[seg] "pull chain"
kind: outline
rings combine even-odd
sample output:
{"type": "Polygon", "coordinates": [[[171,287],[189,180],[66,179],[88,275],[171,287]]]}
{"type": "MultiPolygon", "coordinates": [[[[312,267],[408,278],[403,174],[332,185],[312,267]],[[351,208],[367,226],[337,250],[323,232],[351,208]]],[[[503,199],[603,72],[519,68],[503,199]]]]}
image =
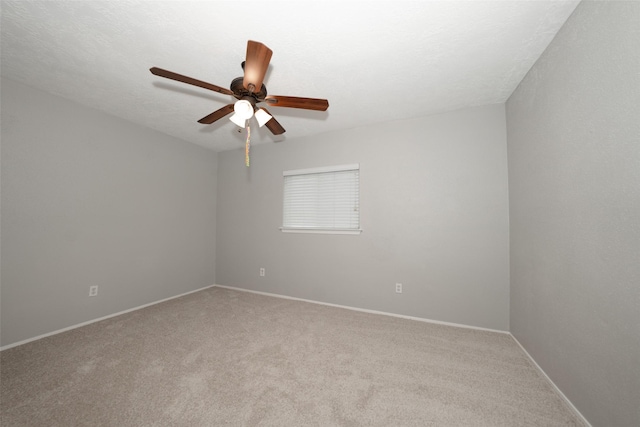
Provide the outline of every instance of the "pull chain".
{"type": "Polygon", "coordinates": [[[247,134],[245,148],[245,163],[248,168],[250,165],[250,126],[251,125],[247,124],[247,134]]]}

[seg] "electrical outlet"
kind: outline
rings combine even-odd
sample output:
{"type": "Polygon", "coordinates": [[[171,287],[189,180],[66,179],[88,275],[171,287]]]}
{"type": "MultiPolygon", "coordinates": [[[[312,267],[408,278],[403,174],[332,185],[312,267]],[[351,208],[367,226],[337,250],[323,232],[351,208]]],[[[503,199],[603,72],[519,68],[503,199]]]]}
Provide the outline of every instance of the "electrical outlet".
{"type": "Polygon", "coordinates": [[[395,292],[398,293],[402,293],[402,284],[400,283],[396,283],[395,286],[395,292]]]}
{"type": "Polygon", "coordinates": [[[260,276],[263,277],[267,274],[266,273],[265,268],[260,268],[259,273],[260,276]]]}
{"type": "Polygon", "coordinates": [[[97,285],[95,286],[90,286],[89,291],[89,295],[90,297],[97,296],[98,292],[98,287],[97,285]]]}

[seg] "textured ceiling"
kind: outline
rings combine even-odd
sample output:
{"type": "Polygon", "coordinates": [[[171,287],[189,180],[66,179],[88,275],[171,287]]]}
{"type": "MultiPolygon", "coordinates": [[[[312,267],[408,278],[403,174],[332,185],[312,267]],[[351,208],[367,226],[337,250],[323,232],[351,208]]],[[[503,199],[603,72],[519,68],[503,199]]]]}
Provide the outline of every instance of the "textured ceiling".
{"type": "Polygon", "coordinates": [[[579,1],[322,1],[22,1],[1,2],[1,75],[217,151],[243,147],[244,137],[226,117],[211,125],[200,125],[196,120],[231,102],[234,98],[152,75],[149,70],[153,65],[227,88],[233,78],[240,76],[248,39],[260,41],[274,51],[265,81],[269,94],[329,99],[330,108],[325,112],[269,107],[287,132],[276,138],[265,128],[252,127],[252,143],[264,143],[412,117],[422,116],[472,106],[504,102],[510,95],[574,9],[579,1]]]}

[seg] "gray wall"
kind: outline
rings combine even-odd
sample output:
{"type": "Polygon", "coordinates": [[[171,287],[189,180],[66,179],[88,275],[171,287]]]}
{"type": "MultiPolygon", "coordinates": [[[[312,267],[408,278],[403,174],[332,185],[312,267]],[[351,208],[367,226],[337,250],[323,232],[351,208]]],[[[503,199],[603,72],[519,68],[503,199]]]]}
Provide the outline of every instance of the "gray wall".
{"type": "Polygon", "coordinates": [[[558,386],[594,426],[640,426],[640,73],[640,2],[596,2],[586,1],[581,3],[540,59],[507,102],[510,213],[511,217],[511,331],[558,386]]]}
{"type": "Polygon", "coordinates": [[[217,253],[216,279],[218,284],[244,288],[331,303],[494,329],[508,330],[509,273],[508,260],[508,200],[505,114],[503,105],[494,105],[417,119],[372,125],[368,127],[252,147],[251,168],[245,168],[243,149],[220,153],[218,174],[217,253]],[[292,169],[360,163],[362,235],[282,234],[282,171],[292,169]],[[395,282],[403,282],[403,294],[395,294],[395,282]],[[266,267],[266,277],[259,277],[259,267],[266,267]]]}
{"type": "Polygon", "coordinates": [[[215,228],[217,155],[213,152],[2,78],[2,178],[1,221],[2,235],[1,344],[6,345],[120,311],[210,285],[215,282],[215,228]],[[99,285],[99,296],[88,298],[89,285],[99,285]]]}

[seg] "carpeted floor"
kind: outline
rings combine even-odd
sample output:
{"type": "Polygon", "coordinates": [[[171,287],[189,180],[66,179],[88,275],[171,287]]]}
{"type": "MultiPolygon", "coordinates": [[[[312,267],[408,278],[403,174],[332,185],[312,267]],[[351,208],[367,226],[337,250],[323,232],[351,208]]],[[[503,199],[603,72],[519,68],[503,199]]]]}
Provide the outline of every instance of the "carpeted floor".
{"type": "Polygon", "coordinates": [[[213,287],[202,291],[0,352],[1,385],[0,424],[6,426],[435,426],[568,426],[583,425],[533,366],[510,335],[432,324],[213,287]]]}

